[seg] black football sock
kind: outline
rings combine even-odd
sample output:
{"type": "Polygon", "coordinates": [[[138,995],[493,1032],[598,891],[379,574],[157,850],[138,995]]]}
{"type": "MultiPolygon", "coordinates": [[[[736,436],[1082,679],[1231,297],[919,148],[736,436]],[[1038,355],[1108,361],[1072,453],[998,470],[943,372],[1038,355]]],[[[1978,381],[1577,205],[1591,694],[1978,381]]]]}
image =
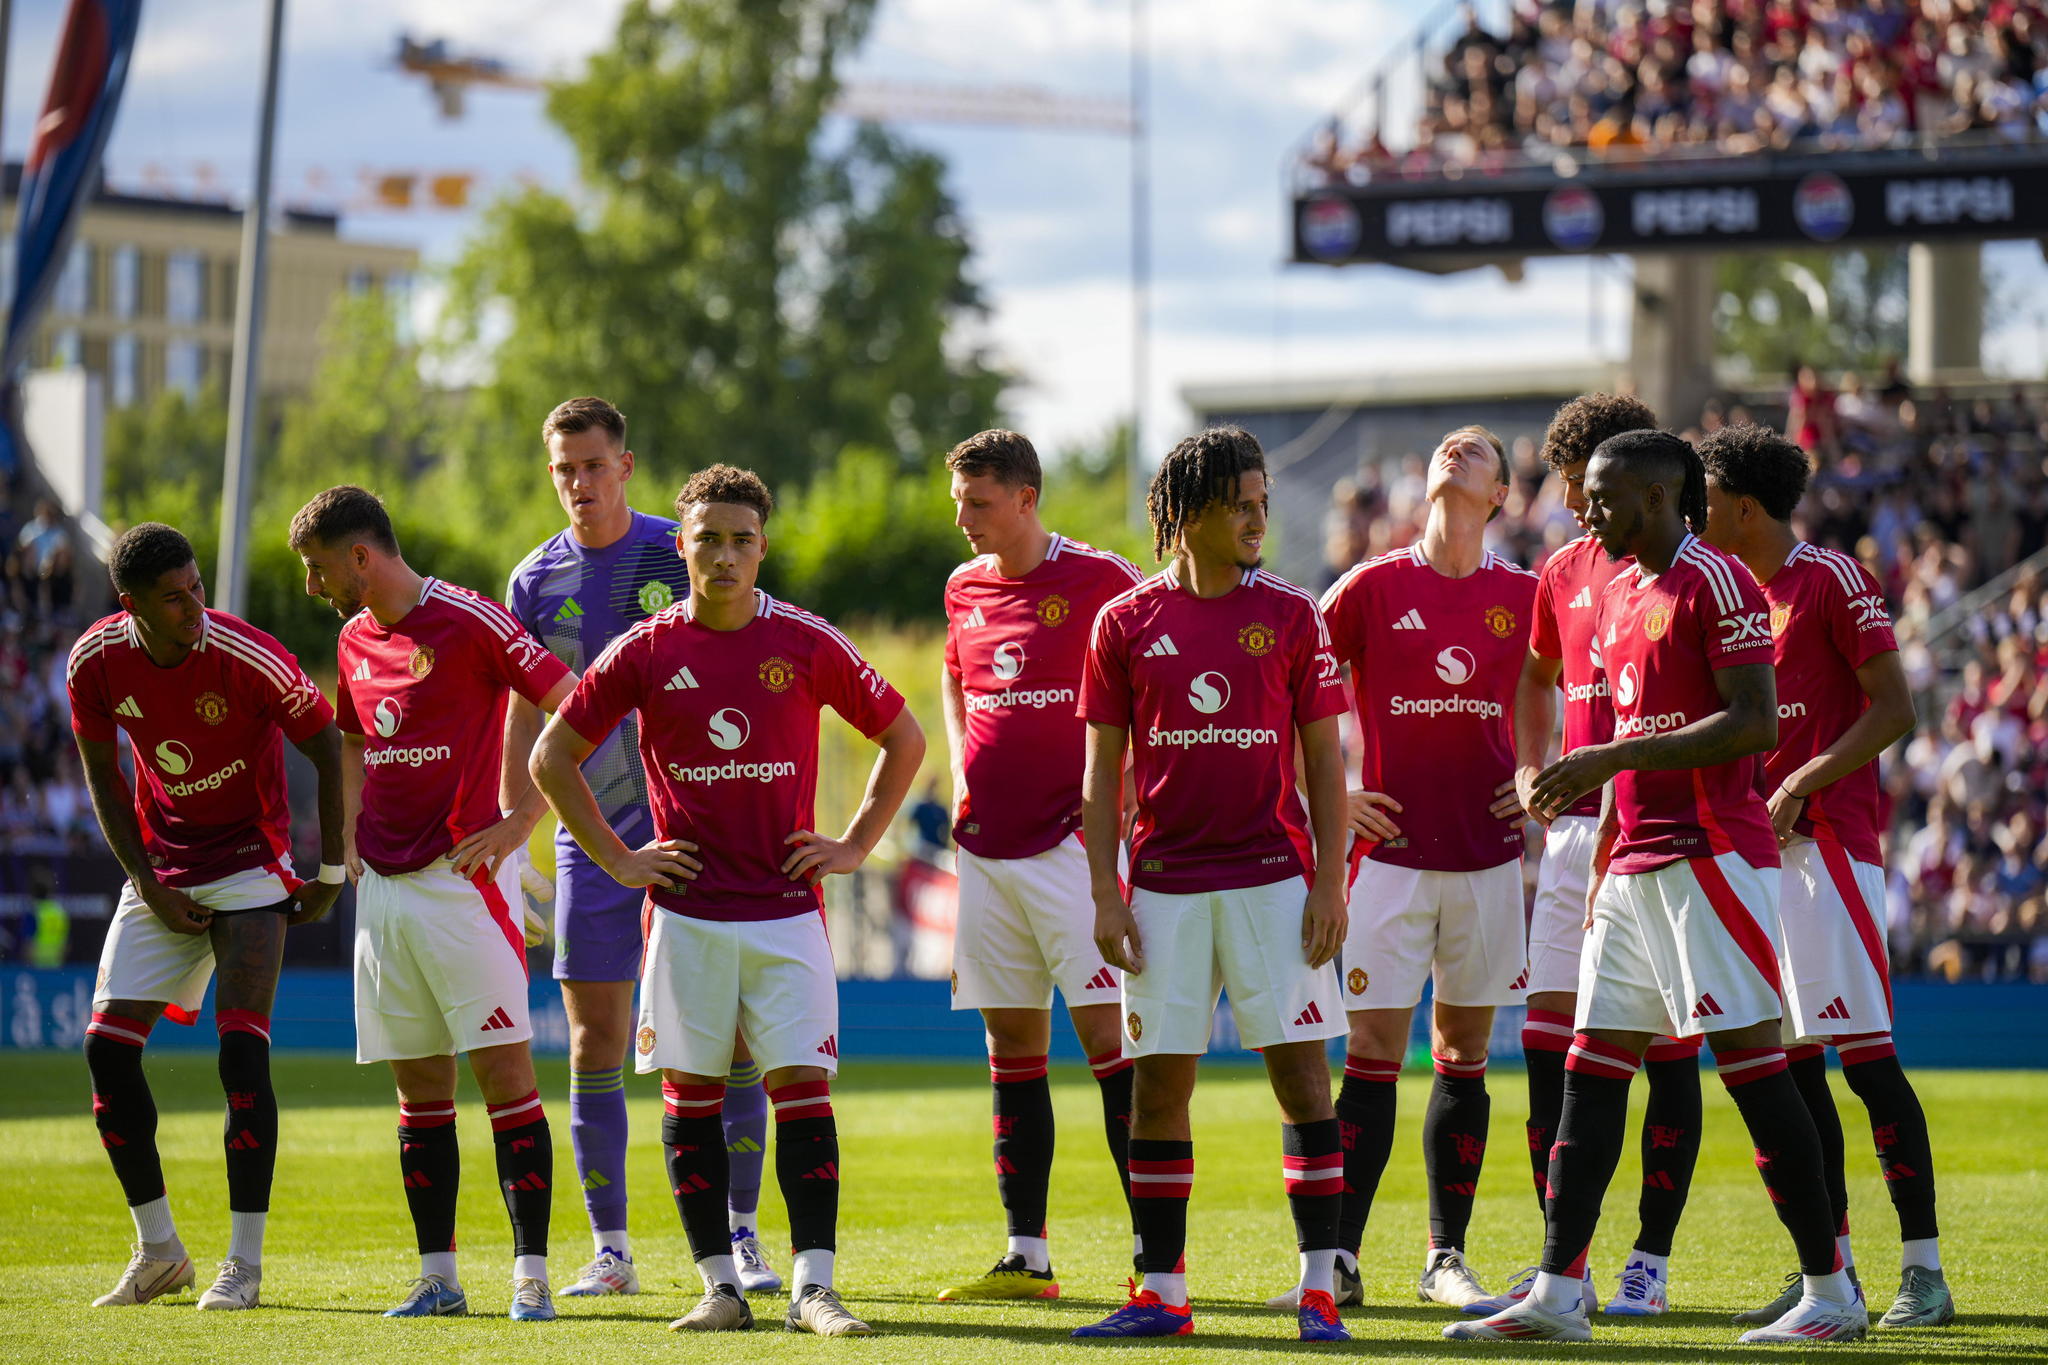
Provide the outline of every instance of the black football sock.
{"type": "Polygon", "coordinates": [[[662,1134],[671,1189],[695,1260],[701,1262],[710,1257],[733,1255],[726,1210],[731,1168],[722,1118],[723,1084],[677,1085],[663,1082],[665,1107],[662,1134]]]}
{"type": "Polygon", "coordinates": [[[1546,1237],[1539,1268],[1548,1273],[1578,1278],[1584,1275],[1586,1254],[1599,1220],[1601,1206],[1625,1141],[1629,1085],[1641,1063],[1627,1049],[1579,1034],[1566,1064],[1564,1099],[1547,1179],[1550,1193],[1546,1206],[1546,1237]]]}
{"type": "Polygon", "coordinates": [[[1339,1120],[1333,1118],[1302,1124],[1283,1124],[1283,1166],[1288,1203],[1297,1234],[1298,1251],[1309,1252],[1336,1249],[1344,1183],[1339,1120]]]}
{"type": "Polygon", "coordinates": [[[453,1252],[456,1248],[456,1209],[459,1190],[460,1156],[455,1126],[455,1106],[453,1100],[415,1104],[401,1103],[398,1132],[402,1178],[415,1230],[417,1250],[422,1254],[453,1252]]]}
{"type": "Polygon", "coordinates": [[[1572,1032],[1572,1017],[1559,1012],[1530,1008],[1522,1032],[1525,1067],[1527,1073],[1529,1116],[1524,1128],[1536,1199],[1541,1211],[1547,1195],[1549,1158],[1563,1102],[1564,1069],[1572,1032]]]}
{"type": "Polygon", "coordinates": [[[226,1101],[224,1138],[229,1210],[237,1212],[268,1212],[273,1178],[279,1122],[278,1107],[270,1075],[268,1017],[254,1012],[229,1009],[216,1013],[220,1040],[218,1070],[226,1101]]]}
{"type": "Polygon", "coordinates": [[[1423,1125],[1423,1144],[1429,1191],[1430,1247],[1463,1249],[1483,1164],[1490,1123],[1490,1099],[1485,1086],[1485,1059],[1465,1064],[1440,1056],[1433,1058],[1435,1075],[1423,1125]]]}
{"type": "Polygon", "coordinates": [[[1345,1182],[1338,1228],[1338,1248],[1356,1258],[1376,1193],[1390,1156],[1395,1125],[1399,1061],[1381,1061],[1348,1054],[1343,1079],[1335,1104],[1339,1124],[1345,1182]]]}
{"type": "Polygon", "coordinates": [[[1902,1242],[1938,1238],[1935,1183],[1928,1126],[1920,1101],[1899,1063],[1889,1034],[1836,1039],[1835,1045],[1843,1064],[1844,1079],[1867,1109],[1881,1171],[1899,1221],[1902,1242]]]}
{"type": "Polygon", "coordinates": [[[547,1255],[552,1200],[553,1158],[551,1132],[537,1091],[505,1104],[487,1106],[492,1125],[498,1180],[503,1193],[513,1235],[513,1255],[547,1255]]]}
{"type": "Polygon", "coordinates": [[[124,1017],[95,1011],[87,1029],[84,1050],[92,1085],[94,1122],[129,1207],[150,1203],[164,1196],[166,1188],[156,1142],[157,1110],[142,1067],[143,1048],[152,1025],[124,1017]]]}
{"type": "Polygon", "coordinates": [[[1667,1258],[1686,1203],[1700,1148],[1703,1106],[1697,1045],[1668,1045],[1662,1040],[1651,1045],[1642,1070],[1649,1089],[1640,1141],[1642,1184],[1639,1199],[1639,1231],[1634,1248],[1667,1258]]]}
{"type": "Polygon", "coordinates": [[[1188,1208],[1194,1167],[1191,1142],[1132,1138],[1129,1142],[1128,1166],[1132,1179],[1132,1204],[1143,1246],[1139,1259],[1141,1271],[1148,1274],[1178,1274],[1185,1250],[1188,1208]]]}
{"type": "Polygon", "coordinates": [[[838,1136],[830,1098],[830,1081],[821,1080],[770,1087],[768,1094],[776,1119],[776,1174],[789,1218],[792,1251],[836,1250],[836,1229],[840,1185],[838,1136]]]}
{"type": "Polygon", "coordinates": [[[1848,1200],[1844,1132],[1828,1079],[1825,1047],[1820,1044],[1805,1044],[1786,1049],[1787,1069],[1813,1121],[1820,1148],[1825,1189],[1828,1197],[1831,1221],[1837,1236],[1846,1235],[1848,1226],[1848,1200]]]}
{"type": "MultiPolygon", "coordinates": [[[[1088,1058],[1089,1064],[1099,1086],[1106,1140],[1128,1206],[1132,1197],[1127,1161],[1134,1075],[1134,1065],[1131,1059],[1123,1057],[1120,1050],[1088,1058]]],[[[1131,1209],[1132,1232],[1137,1233],[1136,1212],[1131,1209]]]]}
{"type": "Polygon", "coordinates": [[[1756,1164],[1777,1215],[1792,1238],[1802,1274],[1821,1276],[1840,1268],[1835,1227],[1825,1183],[1820,1143],[1812,1118],[1788,1069],[1782,1045],[1759,1048],[1716,1050],[1717,1069],[1728,1092],[1737,1105],[1752,1141],[1756,1164]]]}
{"type": "Polygon", "coordinates": [[[1046,1236],[1046,1210],[1055,1139],[1054,1114],[1047,1074],[1047,1056],[990,1058],[993,1092],[993,1156],[1000,1199],[1006,1212],[1009,1236],[1040,1239],[1046,1236]]]}

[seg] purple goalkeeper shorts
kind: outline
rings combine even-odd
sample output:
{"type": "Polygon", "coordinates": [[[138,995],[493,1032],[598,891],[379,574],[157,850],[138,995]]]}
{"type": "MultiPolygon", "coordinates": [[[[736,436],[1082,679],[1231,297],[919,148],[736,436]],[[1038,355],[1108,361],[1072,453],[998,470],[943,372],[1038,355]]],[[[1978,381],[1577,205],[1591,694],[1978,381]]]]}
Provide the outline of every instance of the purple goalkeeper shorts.
{"type": "Polygon", "coordinates": [[[570,858],[558,844],[554,927],[556,944],[552,972],[555,980],[602,981],[637,981],[645,949],[642,928],[643,889],[623,887],[578,851],[570,858]]]}

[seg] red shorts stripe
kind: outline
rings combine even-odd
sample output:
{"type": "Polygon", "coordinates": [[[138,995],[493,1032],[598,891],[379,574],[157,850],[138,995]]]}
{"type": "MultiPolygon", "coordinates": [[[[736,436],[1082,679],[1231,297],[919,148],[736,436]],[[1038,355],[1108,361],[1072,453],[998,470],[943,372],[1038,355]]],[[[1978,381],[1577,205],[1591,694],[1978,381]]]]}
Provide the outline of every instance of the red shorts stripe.
{"type": "Polygon", "coordinates": [[[1865,901],[1845,847],[1835,840],[1816,840],[1823,863],[1869,960],[1883,985],[1888,1016],[1893,1008],[1886,945],[1872,910],[1865,901]]]}
{"type": "Polygon", "coordinates": [[[505,897],[484,866],[478,866],[468,878],[479,892],[493,920],[499,927],[520,964],[524,974],[528,969],[524,929],[515,919],[505,897]]]}
{"type": "Polygon", "coordinates": [[[1716,862],[1709,858],[1692,858],[1687,861],[1716,915],[1744,955],[1782,1001],[1783,993],[1776,952],[1767,935],[1741,900],[1716,862]]]}
{"type": "Polygon", "coordinates": [[[265,870],[278,877],[288,896],[292,895],[305,884],[305,880],[285,870],[280,860],[274,859],[264,864],[265,870]]]}

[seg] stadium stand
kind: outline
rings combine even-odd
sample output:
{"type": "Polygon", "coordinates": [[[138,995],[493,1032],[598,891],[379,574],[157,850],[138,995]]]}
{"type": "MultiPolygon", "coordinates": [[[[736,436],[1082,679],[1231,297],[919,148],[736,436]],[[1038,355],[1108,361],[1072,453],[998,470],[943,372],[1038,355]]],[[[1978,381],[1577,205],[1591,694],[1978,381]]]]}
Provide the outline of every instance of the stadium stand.
{"type": "Polygon", "coordinates": [[[1446,43],[1426,57],[1422,109],[1409,147],[1391,150],[1376,126],[1355,139],[1334,119],[1308,144],[1303,167],[1308,183],[1330,186],[1461,172],[1479,174],[1591,160],[1610,166],[1800,150],[1838,152],[1900,147],[1931,139],[2011,144],[2042,139],[2048,87],[2048,18],[2034,0],[1513,0],[1504,24],[1489,25],[1467,4],[1446,43]]]}
{"type": "MultiPolygon", "coordinates": [[[[1956,401],[1940,390],[1919,397],[1893,373],[1874,389],[1848,374],[1831,391],[1810,367],[1801,367],[1782,398],[1754,405],[1712,401],[1683,434],[1695,439],[1725,422],[1762,421],[1790,428],[1813,455],[1816,475],[1797,521],[1804,539],[1855,555],[1885,587],[1922,721],[1914,737],[1884,757],[1884,784],[1891,803],[1889,937],[1895,972],[1945,981],[2048,981],[2048,590],[2048,402],[2017,387],[2003,400],[1956,401]]],[[[1363,557],[1409,544],[1423,529],[1425,455],[1412,451],[1366,465],[1335,487],[1324,530],[1326,582],[1363,557]]],[[[1514,445],[1515,482],[1506,512],[1493,526],[1494,549],[1532,568],[1579,533],[1528,437],[1514,445]]]]}

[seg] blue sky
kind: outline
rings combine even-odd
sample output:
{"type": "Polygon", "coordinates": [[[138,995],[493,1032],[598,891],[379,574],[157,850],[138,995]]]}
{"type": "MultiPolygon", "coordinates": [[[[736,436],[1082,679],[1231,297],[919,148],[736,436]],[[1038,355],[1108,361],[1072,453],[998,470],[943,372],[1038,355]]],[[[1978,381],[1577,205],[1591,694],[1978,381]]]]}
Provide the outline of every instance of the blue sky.
{"type": "MultiPolygon", "coordinates": [[[[1439,280],[1384,268],[1286,269],[1282,151],[1410,34],[1419,5],[1385,0],[1151,0],[1154,343],[1147,406],[1148,447],[1161,449],[1188,421],[1178,393],[1191,382],[1574,361],[1625,347],[1624,276],[1581,260],[1534,263],[1519,286],[1486,269],[1439,280]]],[[[471,170],[500,185],[526,174],[567,190],[574,184],[569,152],[531,94],[477,92],[463,121],[441,120],[423,87],[391,66],[396,35],[439,36],[537,74],[564,74],[607,37],[618,0],[293,0],[288,18],[278,173],[288,200],[333,199],[352,196],[363,170],[471,170]]],[[[973,269],[994,306],[987,340],[1025,381],[1011,396],[1011,419],[1048,447],[1096,436],[1130,408],[1129,149],[1121,138],[1065,132],[908,125],[905,134],[945,154],[978,251],[973,269]]],[[[139,188],[150,178],[195,188],[203,166],[219,189],[239,194],[250,177],[263,4],[258,0],[151,0],[107,170],[114,184],[139,188]]],[[[1035,86],[1082,95],[1121,97],[1127,86],[1128,0],[882,0],[874,32],[849,73],[856,79],[1035,86]]],[[[63,0],[16,0],[1,142],[18,159],[46,88],[63,0]]],[[[2039,377],[2048,275],[2032,245],[2012,244],[1989,253],[2019,316],[1986,346],[1997,368],[2039,377]]],[[[464,213],[346,214],[346,234],[419,246],[432,263],[450,258],[472,222],[464,213]]]]}

